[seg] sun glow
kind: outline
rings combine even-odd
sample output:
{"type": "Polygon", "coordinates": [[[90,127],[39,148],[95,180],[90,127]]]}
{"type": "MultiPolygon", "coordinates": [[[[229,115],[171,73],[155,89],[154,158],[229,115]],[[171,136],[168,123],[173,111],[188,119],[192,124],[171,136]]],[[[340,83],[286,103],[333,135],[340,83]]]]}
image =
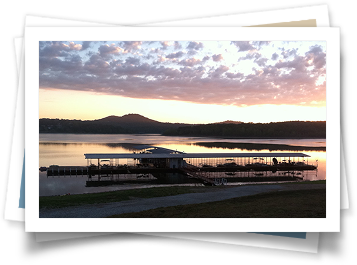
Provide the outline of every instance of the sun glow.
{"type": "Polygon", "coordinates": [[[311,107],[307,106],[283,105],[275,105],[269,104],[239,107],[230,105],[199,104],[172,100],[146,99],[135,99],[118,96],[102,95],[92,92],[73,91],[68,91],[52,89],[40,89],[40,107],[39,105],[40,118],[48,118],[71,119],[92,120],[101,118],[112,115],[121,116],[130,113],[137,113],[149,118],[163,122],[192,123],[211,123],[229,120],[247,122],[260,122],[265,123],[272,122],[298,120],[303,121],[322,121],[326,120],[326,107],[322,106],[311,107]]]}

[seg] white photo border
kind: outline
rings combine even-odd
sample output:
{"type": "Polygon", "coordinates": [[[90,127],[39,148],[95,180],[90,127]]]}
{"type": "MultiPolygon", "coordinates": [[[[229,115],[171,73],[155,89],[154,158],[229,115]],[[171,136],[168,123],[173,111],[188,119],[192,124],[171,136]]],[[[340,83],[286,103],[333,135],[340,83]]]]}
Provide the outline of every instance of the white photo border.
{"type": "Polygon", "coordinates": [[[25,149],[27,154],[26,159],[26,209],[25,214],[26,232],[248,232],[252,231],[261,232],[340,232],[340,226],[340,64],[340,34],[338,28],[282,28],[200,27],[103,27],[33,27],[25,29],[25,149]],[[135,40],[146,41],[163,39],[167,41],[174,40],[190,40],[200,41],[204,40],[255,41],[270,41],[274,40],[293,41],[327,41],[327,68],[326,109],[327,113],[326,136],[327,163],[326,168],[326,218],[181,218],[158,218],[152,219],[144,218],[105,218],[101,219],[93,218],[39,218],[39,179],[38,175],[39,153],[39,41],[60,40],[82,41],[87,40],[101,40],[130,41],[135,40]]]}

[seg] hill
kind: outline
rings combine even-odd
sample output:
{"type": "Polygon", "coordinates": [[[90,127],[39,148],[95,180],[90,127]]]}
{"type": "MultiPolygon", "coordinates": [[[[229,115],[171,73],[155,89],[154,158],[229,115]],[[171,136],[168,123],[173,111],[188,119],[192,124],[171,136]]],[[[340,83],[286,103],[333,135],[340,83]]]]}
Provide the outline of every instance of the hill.
{"type": "Polygon", "coordinates": [[[132,124],[137,123],[154,123],[158,124],[162,122],[160,122],[153,120],[138,114],[127,114],[120,117],[121,116],[115,116],[113,115],[100,119],[94,121],[101,122],[107,123],[105,122],[114,123],[128,123],[132,124]]]}
{"type": "Polygon", "coordinates": [[[175,129],[181,126],[186,126],[191,124],[173,123],[164,123],[150,119],[138,114],[129,114],[122,116],[109,116],[101,119],[84,121],[80,120],[52,119],[39,119],[39,133],[77,133],[100,134],[119,134],[132,133],[141,134],[148,133],[161,134],[166,131],[175,129]]]}
{"type": "Polygon", "coordinates": [[[237,121],[227,120],[225,121],[213,123],[210,124],[240,124],[244,122],[237,121]]]}

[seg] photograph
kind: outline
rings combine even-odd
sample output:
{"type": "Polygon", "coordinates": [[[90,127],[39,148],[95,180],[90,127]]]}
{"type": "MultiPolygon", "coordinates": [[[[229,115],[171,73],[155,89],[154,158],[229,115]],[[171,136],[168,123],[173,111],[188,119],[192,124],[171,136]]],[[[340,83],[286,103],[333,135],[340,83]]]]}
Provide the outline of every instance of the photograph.
{"type": "Polygon", "coordinates": [[[256,40],[155,40],[64,41],[42,40],[38,42],[38,56],[39,188],[39,218],[298,218],[326,218],[326,76],[327,41],[318,40],[268,40],[256,40]]]}

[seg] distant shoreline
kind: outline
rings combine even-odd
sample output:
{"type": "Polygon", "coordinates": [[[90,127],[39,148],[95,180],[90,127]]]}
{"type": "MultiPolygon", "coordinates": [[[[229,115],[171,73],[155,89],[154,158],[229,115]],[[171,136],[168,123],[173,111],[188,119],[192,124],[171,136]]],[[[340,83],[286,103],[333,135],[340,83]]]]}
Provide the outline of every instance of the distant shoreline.
{"type": "Polygon", "coordinates": [[[73,133],[53,132],[41,132],[38,134],[67,134],[88,135],[123,135],[127,134],[134,135],[155,135],[167,137],[202,137],[207,138],[228,139],[322,139],[326,140],[326,138],[320,137],[246,137],[218,136],[213,136],[193,135],[166,135],[154,133],[73,133]]]}
{"type": "Polygon", "coordinates": [[[231,139],[262,139],[266,138],[289,139],[311,139],[326,138],[326,122],[322,121],[293,121],[262,123],[248,123],[229,121],[219,123],[201,124],[165,123],[150,119],[138,114],[129,114],[121,117],[115,116],[110,116],[102,119],[90,121],[50,119],[39,119],[39,133],[60,133],[91,134],[159,134],[165,136],[211,137],[231,139]]]}

